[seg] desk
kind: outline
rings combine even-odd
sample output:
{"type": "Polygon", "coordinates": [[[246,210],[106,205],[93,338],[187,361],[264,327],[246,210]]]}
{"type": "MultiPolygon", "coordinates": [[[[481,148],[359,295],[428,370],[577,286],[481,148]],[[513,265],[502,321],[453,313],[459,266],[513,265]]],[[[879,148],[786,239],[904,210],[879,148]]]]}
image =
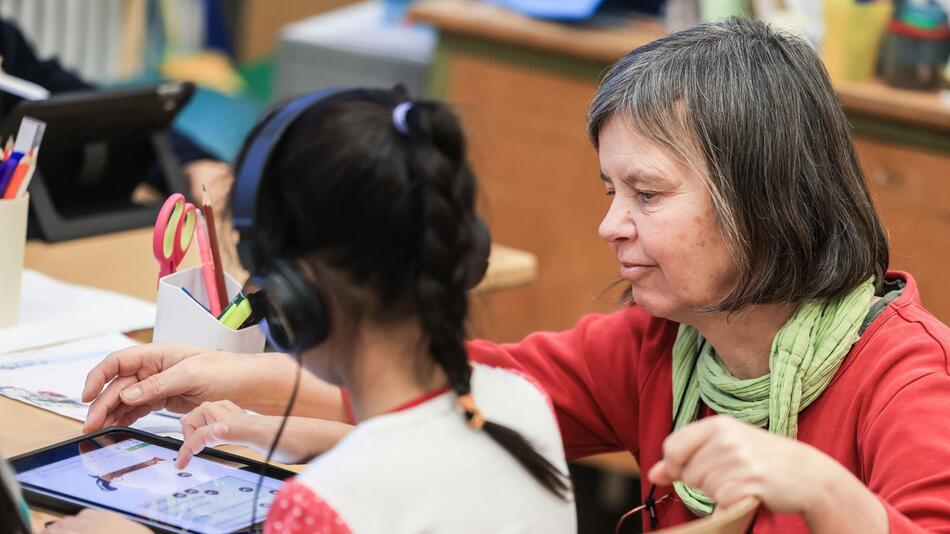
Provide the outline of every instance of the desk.
{"type": "MultiPolygon", "coordinates": [[[[0,433],[0,454],[8,458],[75,437],[81,434],[82,423],[74,420],[30,405],[0,396],[0,419],[2,426],[0,433]]],[[[46,522],[56,519],[60,515],[31,507],[32,522],[35,532],[40,531],[46,522]]],[[[222,450],[257,459],[262,458],[255,451],[246,448],[234,446],[221,446],[222,450]]],[[[151,340],[151,329],[126,334],[144,343],[151,340]]],[[[276,464],[294,471],[300,471],[304,466],[292,466],[276,464]]]]}
{"type": "MultiPolygon", "coordinates": [[[[82,423],[51,412],[21,403],[4,397],[0,397],[0,419],[4,428],[0,434],[0,452],[4,457],[8,458],[75,437],[81,434],[82,423]]],[[[35,532],[39,532],[45,523],[56,518],[60,515],[31,507],[32,522],[35,532]]],[[[251,458],[260,459],[260,455],[249,449],[233,446],[222,446],[221,449],[251,458]]],[[[304,466],[275,465],[299,472],[304,466]]]]}
{"type": "MultiPolygon", "coordinates": [[[[77,436],[81,433],[81,423],[56,414],[0,396],[0,420],[4,429],[0,433],[0,452],[7,458],[77,436]]],[[[47,512],[31,509],[33,526],[35,531],[41,530],[44,523],[58,516],[47,512]]]]}
{"type": "MultiPolygon", "coordinates": [[[[483,214],[499,240],[535,254],[542,269],[533,285],[486,297],[478,334],[498,341],[516,341],[532,331],[568,329],[582,314],[612,309],[612,300],[598,297],[618,277],[616,261],[597,235],[597,227],[608,206],[598,176],[598,158],[585,137],[585,111],[604,69],[630,51],[667,33],[659,21],[633,17],[620,28],[593,28],[536,20],[489,4],[467,0],[427,0],[414,4],[410,12],[414,19],[434,26],[441,32],[430,84],[434,95],[448,100],[460,114],[468,136],[472,162],[484,193],[483,214]]],[[[950,248],[950,107],[934,93],[907,91],[872,82],[836,82],[835,88],[854,129],[857,149],[891,243],[891,267],[914,273],[927,307],[945,322],[950,322],[950,289],[944,281],[945,254],[950,248]]]]}
{"type": "MultiPolygon", "coordinates": [[[[155,281],[158,269],[152,253],[152,228],[144,228],[52,244],[38,241],[27,242],[25,254],[25,266],[61,280],[116,291],[152,301],[156,298],[155,281]]],[[[537,259],[530,253],[493,243],[488,270],[484,280],[473,290],[477,293],[511,288],[530,283],[537,274],[537,259]]],[[[222,256],[227,272],[240,281],[246,280],[248,274],[240,267],[234,245],[236,237],[232,236],[222,240],[222,256]]],[[[193,243],[186,256],[181,269],[199,265],[197,248],[193,243]]]]}

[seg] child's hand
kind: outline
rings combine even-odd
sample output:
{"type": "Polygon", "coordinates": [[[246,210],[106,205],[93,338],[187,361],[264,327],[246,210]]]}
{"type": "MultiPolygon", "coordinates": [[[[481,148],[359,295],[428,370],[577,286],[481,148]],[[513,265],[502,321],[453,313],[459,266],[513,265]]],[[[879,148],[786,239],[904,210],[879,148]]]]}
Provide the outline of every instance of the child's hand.
{"type": "MultiPolygon", "coordinates": [[[[204,402],[181,420],[185,440],[176,459],[176,467],[182,469],[190,462],[191,458],[207,447],[226,443],[246,446],[265,454],[272,445],[282,418],[278,416],[250,415],[231,401],[204,402]]],[[[296,417],[289,417],[273,458],[280,463],[303,463],[330,448],[353,428],[349,425],[333,421],[296,417]]]]}
{"type": "Polygon", "coordinates": [[[103,532],[118,532],[132,534],[150,534],[151,530],[116,513],[93,509],[84,509],[77,515],[64,517],[52,523],[43,530],[43,534],[79,534],[88,533],[95,534],[103,532]]]}

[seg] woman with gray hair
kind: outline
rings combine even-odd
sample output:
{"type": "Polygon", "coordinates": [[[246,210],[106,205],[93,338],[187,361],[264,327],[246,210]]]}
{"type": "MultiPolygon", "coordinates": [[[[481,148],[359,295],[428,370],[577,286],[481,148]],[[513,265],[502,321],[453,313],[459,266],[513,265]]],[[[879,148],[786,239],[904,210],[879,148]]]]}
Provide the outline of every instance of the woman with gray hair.
{"type": "MultiPolygon", "coordinates": [[[[629,289],[622,312],[586,316],[570,331],[535,333],[517,344],[469,343],[470,356],[481,363],[522,370],[543,385],[556,408],[567,455],[575,458],[609,451],[630,450],[646,474],[642,483],[649,507],[643,525],[654,528],[680,524],[754,494],[766,506],[756,519],[755,532],[950,532],[950,330],[922,307],[915,282],[908,273],[888,272],[887,242],[859,167],[845,118],[818,57],[804,42],[755,21],[733,19],[678,32],[633,51],[608,71],[590,106],[587,131],[600,157],[601,178],[611,203],[599,231],[616,255],[629,289]]],[[[88,431],[110,422],[127,423],[145,408],[230,397],[252,399],[246,408],[274,413],[273,392],[285,391],[293,373],[290,361],[234,359],[225,384],[216,369],[222,355],[169,346],[144,346],[113,354],[89,374],[85,396],[90,400],[115,376],[137,376],[138,384],[105,389],[89,412],[88,431]]],[[[326,418],[345,418],[342,395],[312,380],[296,413],[326,418]]]]}

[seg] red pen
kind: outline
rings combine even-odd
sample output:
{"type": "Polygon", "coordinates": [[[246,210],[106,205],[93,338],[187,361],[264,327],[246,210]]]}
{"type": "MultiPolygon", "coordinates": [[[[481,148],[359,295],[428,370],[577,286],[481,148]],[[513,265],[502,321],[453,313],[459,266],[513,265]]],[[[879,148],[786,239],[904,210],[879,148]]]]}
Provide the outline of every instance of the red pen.
{"type": "Polygon", "coordinates": [[[31,150],[24,158],[22,158],[13,172],[12,177],[7,188],[2,197],[4,199],[12,199],[17,197],[21,189],[23,182],[34,163],[31,150]]]}

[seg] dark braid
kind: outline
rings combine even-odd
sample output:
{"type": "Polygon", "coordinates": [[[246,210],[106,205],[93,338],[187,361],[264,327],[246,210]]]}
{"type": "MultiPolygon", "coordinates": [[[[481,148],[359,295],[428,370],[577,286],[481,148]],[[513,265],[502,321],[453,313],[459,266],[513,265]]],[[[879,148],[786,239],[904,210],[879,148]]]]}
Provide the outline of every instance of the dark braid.
{"type": "MultiPolygon", "coordinates": [[[[411,137],[418,145],[419,155],[413,161],[413,171],[421,182],[422,226],[420,258],[416,289],[417,311],[424,331],[428,338],[430,354],[446,374],[449,384],[460,398],[470,394],[471,369],[465,348],[465,322],[468,310],[466,279],[467,257],[472,253],[477,223],[474,216],[475,179],[465,161],[464,139],[456,117],[444,106],[437,103],[421,102],[413,105],[407,117],[411,137]]],[[[565,475],[534,449],[530,443],[516,430],[485,420],[483,429],[490,437],[509,452],[542,485],[560,498],[566,498],[569,488],[565,475]]],[[[476,412],[466,410],[466,419],[476,418],[476,412]]]]}

